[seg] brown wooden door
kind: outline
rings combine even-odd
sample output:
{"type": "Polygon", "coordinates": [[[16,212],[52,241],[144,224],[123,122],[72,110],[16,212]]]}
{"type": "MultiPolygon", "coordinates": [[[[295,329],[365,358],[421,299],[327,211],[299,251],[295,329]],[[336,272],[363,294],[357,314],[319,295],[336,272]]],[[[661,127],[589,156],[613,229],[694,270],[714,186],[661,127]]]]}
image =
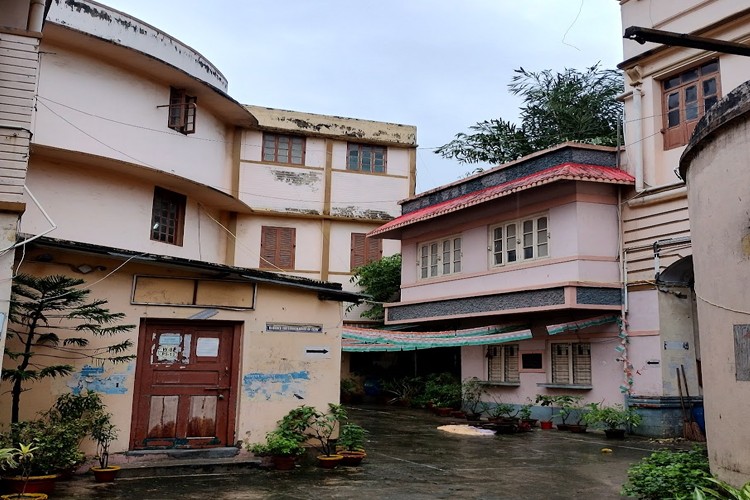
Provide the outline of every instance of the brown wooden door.
{"type": "Polygon", "coordinates": [[[233,326],[224,324],[167,323],[161,324],[147,324],[141,327],[132,438],[132,448],[185,448],[227,446],[233,442],[236,391],[232,384],[235,379],[236,367],[233,353],[238,351],[238,339],[233,326]]]}

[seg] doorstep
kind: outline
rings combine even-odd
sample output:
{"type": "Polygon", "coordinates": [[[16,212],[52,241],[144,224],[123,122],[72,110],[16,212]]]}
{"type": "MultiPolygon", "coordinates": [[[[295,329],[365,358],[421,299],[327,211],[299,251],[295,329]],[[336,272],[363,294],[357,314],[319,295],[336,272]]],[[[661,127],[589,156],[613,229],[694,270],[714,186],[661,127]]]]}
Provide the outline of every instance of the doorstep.
{"type": "Polygon", "coordinates": [[[160,477],[205,474],[224,474],[260,467],[260,459],[246,452],[242,452],[236,447],[224,448],[186,449],[144,450],[129,451],[124,454],[112,455],[109,463],[122,467],[118,478],[160,477]]]}

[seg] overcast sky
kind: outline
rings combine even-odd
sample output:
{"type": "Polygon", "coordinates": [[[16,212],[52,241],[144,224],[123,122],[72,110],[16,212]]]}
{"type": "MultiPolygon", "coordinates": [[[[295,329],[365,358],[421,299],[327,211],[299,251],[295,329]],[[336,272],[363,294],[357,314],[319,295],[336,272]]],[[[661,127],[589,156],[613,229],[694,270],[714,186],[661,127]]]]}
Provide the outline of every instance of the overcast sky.
{"type": "Polygon", "coordinates": [[[228,78],[230,95],[242,103],[300,111],[416,125],[419,148],[417,158],[417,192],[456,180],[476,166],[461,165],[433,154],[433,149],[450,141],[456,133],[481,120],[500,117],[516,120],[519,100],[506,91],[514,69],[522,66],[530,70],[584,68],[598,62],[611,69],[622,59],[622,43],[618,1],[610,0],[191,0],[101,0],[105,4],[139,18],[183,42],[210,60],[228,78]]]}

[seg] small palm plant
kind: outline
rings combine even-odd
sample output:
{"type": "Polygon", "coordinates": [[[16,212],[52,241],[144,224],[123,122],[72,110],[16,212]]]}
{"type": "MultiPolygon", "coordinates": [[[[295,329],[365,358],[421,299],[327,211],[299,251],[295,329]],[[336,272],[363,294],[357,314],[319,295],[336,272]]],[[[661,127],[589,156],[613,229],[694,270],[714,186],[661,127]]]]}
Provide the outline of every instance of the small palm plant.
{"type": "Polygon", "coordinates": [[[121,363],[135,359],[135,355],[125,354],[133,346],[131,339],[101,347],[89,348],[89,336],[110,336],[131,330],[135,326],[119,324],[125,317],[124,313],[112,313],[105,307],[107,300],[89,300],[90,289],[80,288],[84,281],[60,275],[38,277],[20,273],[13,281],[9,314],[8,337],[5,353],[10,359],[17,362],[16,366],[5,365],[2,371],[2,380],[11,382],[11,423],[19,422],[20,395],[27,390],[26,385],[31,382],[70,374],[74,371],[73,361],[86,360],[99,364],[106,362],[121,363]]]}

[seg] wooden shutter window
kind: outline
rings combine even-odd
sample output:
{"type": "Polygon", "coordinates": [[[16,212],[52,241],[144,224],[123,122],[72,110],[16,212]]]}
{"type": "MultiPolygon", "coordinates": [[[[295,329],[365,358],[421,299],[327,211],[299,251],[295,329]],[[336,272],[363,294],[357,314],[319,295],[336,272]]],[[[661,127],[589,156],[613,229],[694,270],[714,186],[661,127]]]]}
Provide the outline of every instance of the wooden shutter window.
{"type": "Polygon", "coordinates": [[[590,343],[578,343],[573,345],[573,382],[576,384],[583,384],[588,385],[592,384],[591,369],[590,343]]]}
{"type": "Polygon", "coordinates": [[[260,268],[289,270],[294,269],[295,263],[296,233],[296,228],[283,227],[262,226],[261,237],[260,268]]]}
{"type": "Polygon", "coordinates": [[[356,268],[378,260],[382,257],[382,240],[366,237],[365,233],[351,233],[350,269],[353,270],[356,268]]]}

